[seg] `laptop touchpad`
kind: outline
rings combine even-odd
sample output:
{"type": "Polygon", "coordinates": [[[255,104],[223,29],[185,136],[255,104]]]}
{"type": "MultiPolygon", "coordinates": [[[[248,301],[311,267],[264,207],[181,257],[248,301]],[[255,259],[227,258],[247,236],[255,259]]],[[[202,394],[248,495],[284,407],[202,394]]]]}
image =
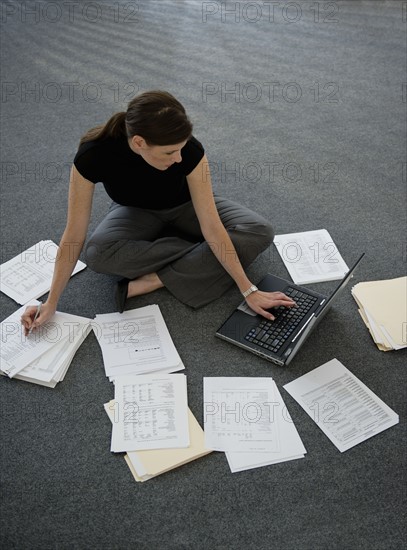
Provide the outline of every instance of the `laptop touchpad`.
{"type": "Polygon", "coordinates": [[[250,308],[245,300],[236,308],[239,310],[247,314],[252,316],[256,316],[257,314],[250,308]]]}

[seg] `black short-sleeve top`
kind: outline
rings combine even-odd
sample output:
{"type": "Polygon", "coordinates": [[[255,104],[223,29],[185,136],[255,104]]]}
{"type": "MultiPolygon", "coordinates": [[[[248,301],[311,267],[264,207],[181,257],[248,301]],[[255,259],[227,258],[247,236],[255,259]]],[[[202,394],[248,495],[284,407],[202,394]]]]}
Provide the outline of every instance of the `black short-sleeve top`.
{"type": "Polygon", "coordinates": [[[108,138],[83,143],[79,148],[74,159],[74,165],[82,176],[95,184],[101,182],[109,196],[116,202],[123,205],[151,209],[160,209],[171,208],[185,203],[191,200],[186,176],[191,173],[201,160],[204,155],[204,147],[193,135],[188,141],[181,151],[182,162],[172,164],[167,170],[159,170],[150,165],[138,154],[132,151],[125,136],[117,138],[108,138]]]}

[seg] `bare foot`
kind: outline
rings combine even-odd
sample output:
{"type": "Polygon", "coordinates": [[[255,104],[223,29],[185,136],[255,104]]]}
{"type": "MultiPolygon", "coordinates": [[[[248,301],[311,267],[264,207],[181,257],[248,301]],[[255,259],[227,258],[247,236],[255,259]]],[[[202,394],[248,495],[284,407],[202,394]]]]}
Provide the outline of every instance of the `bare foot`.
{"type": "Polygon", "coordinates": [[[145,294],[153,291],[164,286],[164,285],[156,273],[151,273],[140,277],[129,282],[128,289],[127,298],[145,294]]]}

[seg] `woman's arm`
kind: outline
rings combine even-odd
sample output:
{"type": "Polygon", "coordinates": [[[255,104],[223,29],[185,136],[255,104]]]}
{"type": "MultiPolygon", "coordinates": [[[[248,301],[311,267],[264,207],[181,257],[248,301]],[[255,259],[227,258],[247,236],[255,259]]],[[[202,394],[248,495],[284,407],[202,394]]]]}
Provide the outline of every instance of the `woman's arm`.
{"type": "Polygon", "coordinates": [[[50,292],[46,301],[42,306],[40,313],[35,322],[32,322],[37,308],[29,305],[21,319],[27,333],[31,328],[35,328],[50,319],[56,310],[59,299],[71,276],[78,259],[86,238],[91,213],[94,188],[94,184],[81,176],[74,165],[71,169],[68,204],[67,223],[59,245],[50,292]]]}
{"type": "MultiPolygon", "coordinates": [[[[209,175],[209,165],[205,155],[192,173],[187,176],[188,183],[192,200],[201,228],[204,237],[216,257],[236,283],[241,293],[246,291],[253,285],[244,271],[231,240],[219,217],[213,195],[211,181],[209,175]]],[[[274,319],[273,315],[267,310],[273,307],[283,306],[290,307],[296,303],[281,292],[270,293],[257,291],[250,294],[246,299],[251,309],[269,319],[274,319]]]]}

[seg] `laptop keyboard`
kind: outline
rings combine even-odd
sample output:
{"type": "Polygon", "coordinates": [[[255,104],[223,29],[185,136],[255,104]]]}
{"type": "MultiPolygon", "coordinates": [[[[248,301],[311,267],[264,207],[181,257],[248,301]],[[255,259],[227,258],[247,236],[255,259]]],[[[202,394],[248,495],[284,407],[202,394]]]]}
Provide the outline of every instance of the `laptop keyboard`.
{"type": "Polygon", "coordinates": [[[318,298],[290,287],[283,292],[295,301],[297,306],[292,308],[288,308],[281,306],[277,308],[273,308],[272,312],[275,317],[275,321],[270,321],[264,318],[260,322],[258,326],[251,329],[245,337],[248,341],[254,343],[263,348],[271,351],[277,353],[280,349],[291,336],[318,299],[318,298]]]}

